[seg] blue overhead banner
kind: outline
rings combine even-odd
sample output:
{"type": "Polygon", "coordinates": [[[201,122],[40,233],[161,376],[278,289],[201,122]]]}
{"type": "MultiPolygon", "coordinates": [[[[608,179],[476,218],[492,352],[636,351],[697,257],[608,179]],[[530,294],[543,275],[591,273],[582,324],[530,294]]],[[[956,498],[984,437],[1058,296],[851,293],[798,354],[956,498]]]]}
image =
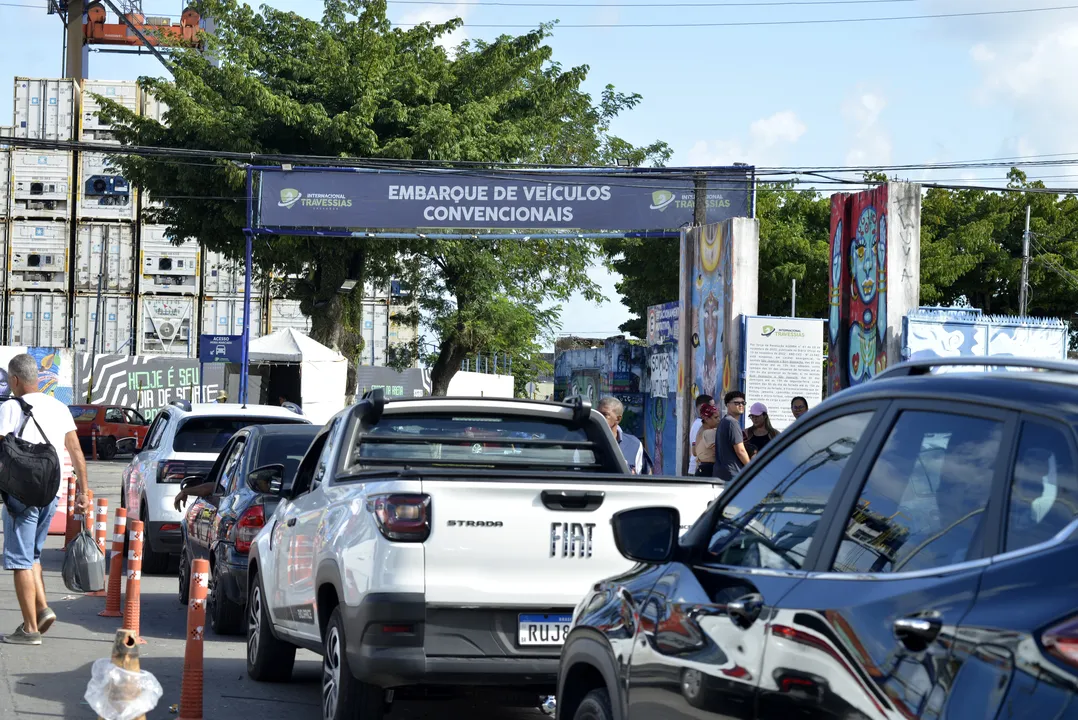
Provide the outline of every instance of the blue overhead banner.
{"type": "MultiPolygon", "coordinates": [[[[608,175],[515,173],[511,174],[482,171],[371,172],[314,169],[261,170],[255,224],[262,228],[417,228],[672,231],[693,223],[695,190],[691,173],[612,173],[608,175]]],[[[751,214],[752,168],[738,168],[707,174],[707,224],[751,214]]]]}

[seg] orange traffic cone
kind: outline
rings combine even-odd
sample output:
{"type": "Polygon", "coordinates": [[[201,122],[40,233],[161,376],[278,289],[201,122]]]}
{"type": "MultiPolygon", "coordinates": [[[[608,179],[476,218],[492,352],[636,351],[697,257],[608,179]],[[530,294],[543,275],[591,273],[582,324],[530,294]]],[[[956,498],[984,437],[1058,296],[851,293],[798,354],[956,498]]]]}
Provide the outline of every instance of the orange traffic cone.
{"type": "Polygon", "coordinates": [[[140,590],[142,558],[145,535],[143,521],[135,520],[130,522],[130,536],[127,572],[127,580],[122,628],[133,631],[137,644],[144,644],[145,640],[139,635],[140,629],[140,590]]]}
{"type": "Polygon", "coordinates": [[[95,519],[94,512],[94,494],[92,490],[87,490],[87,509],[84,515],[84,522],[85,528],[90,534],[92,537],[94,534],[94,523],[95,519]]]}
{"type": "Polygon", "coordinates": [[[195,559],[192,564],[189,594],[189,605],[186,642],[179,712],[179,720],[203,720],[203,646],[209,576],[209,564],[207,559],[195,559]]]}
{"type": "Polygon", "coordinates": [[[116,514],[111,554],[109,560],[109,572],[106,593],[106,608],[98,615],[104,617],[122,617],[121,606],[121,590],[123,559],[124,536],[126,531],[127,511],[123,508],[117,508],[116,514]]]}

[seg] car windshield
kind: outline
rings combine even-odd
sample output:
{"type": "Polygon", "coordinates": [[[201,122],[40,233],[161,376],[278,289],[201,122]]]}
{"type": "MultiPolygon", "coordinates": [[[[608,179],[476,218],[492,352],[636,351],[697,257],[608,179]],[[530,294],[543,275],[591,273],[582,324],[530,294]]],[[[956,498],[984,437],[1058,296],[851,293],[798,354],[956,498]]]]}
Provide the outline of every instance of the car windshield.
{"type": "Polygon", "coordinates": [[[284,477],[286,483],[290,482],[310,445],[320,428],[313,426],[306,426],[302,428],[297,428],[295,432],[267,435],[261,439],[255,464],[255,468],[273,464],[284,464],[284,477]]]}
{"type": "Polygon", "coordinates": [[[359,434],[359,441],[352,449],[352,465],[357,466],[417,462],[425,464],[483,467],[506,466],[533,466],[568,469],[595,465],[596,456],[585,430],[556,419],[496,415],[402,414],[383,417],[376,426],[359,434]]]}
{"type": "Polygon", "coordinates": [[[283,417],[277,418],[270,418],[254,416],[214,416],[208,417],[189,418],[178,429],[173,445],[173,451],[178,452],[203,453],[221,453],[231,436],[241,429],[251,425],[290,424],[303,422],[283,417]]]}

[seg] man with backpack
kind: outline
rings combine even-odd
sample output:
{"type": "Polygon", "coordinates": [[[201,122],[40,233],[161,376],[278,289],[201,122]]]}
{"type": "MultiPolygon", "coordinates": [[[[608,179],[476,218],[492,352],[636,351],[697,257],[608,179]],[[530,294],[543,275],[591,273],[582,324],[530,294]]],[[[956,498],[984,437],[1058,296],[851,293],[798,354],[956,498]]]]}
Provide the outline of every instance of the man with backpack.
{"type": "MultiPolygon", "coordinates": [[[[40,558],[58,502],[59,494],[44,506],[29,506],[7,492],[3,499],[4,568],[13,572],[16,593],[24,620],[14,631],[2,637],[5,643],[23,645],[42,645],[42,636],[56,620],[56,614],[47,606],[40,558]]],[[[88,512],[87,494],[88,488],[86,466],[72,415],[63,402],[38,391],[38,363],[30,354],[21,354],[11,359],[8,368],[8,381],[12,398],[0,405],[0,441],[9,433],[29,443],[51,445],[58,458],[62,458],[65,446],[70,456],[78,480],[78,490],[75,502],[76,512],[88,512]],[[25,415],[23,403],[27,406],[32,417],[25,415]]],[[[53,465],[47,458],[43,465],[62,473],[62,467],[58,459],[53,465]]],[[[23,478],[27,483],[50,482],[53,478],[23,478]]],[[[10,460],[0,452],[0,464],[10,460]]]]}

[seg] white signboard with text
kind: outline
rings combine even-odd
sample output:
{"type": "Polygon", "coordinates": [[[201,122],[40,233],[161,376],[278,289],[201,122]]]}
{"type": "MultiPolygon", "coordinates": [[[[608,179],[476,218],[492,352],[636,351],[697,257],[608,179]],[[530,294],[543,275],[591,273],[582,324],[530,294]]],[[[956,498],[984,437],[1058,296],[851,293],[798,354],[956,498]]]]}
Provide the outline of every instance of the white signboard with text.
{"type": "MultiPolygon", "coordinates": [[[[781,431],[794,421],[790,408],[792,398],[799,396],[806,398],[811,409],[822,401],[824,377],[824,321],[819,319],[747,316],[743,320],[745,363],[745,392],[747,403],[763,402],[766,406],[773,426],[781,431]]],[[[750,424],[746,416],[746,427],[750,424]]]]}

